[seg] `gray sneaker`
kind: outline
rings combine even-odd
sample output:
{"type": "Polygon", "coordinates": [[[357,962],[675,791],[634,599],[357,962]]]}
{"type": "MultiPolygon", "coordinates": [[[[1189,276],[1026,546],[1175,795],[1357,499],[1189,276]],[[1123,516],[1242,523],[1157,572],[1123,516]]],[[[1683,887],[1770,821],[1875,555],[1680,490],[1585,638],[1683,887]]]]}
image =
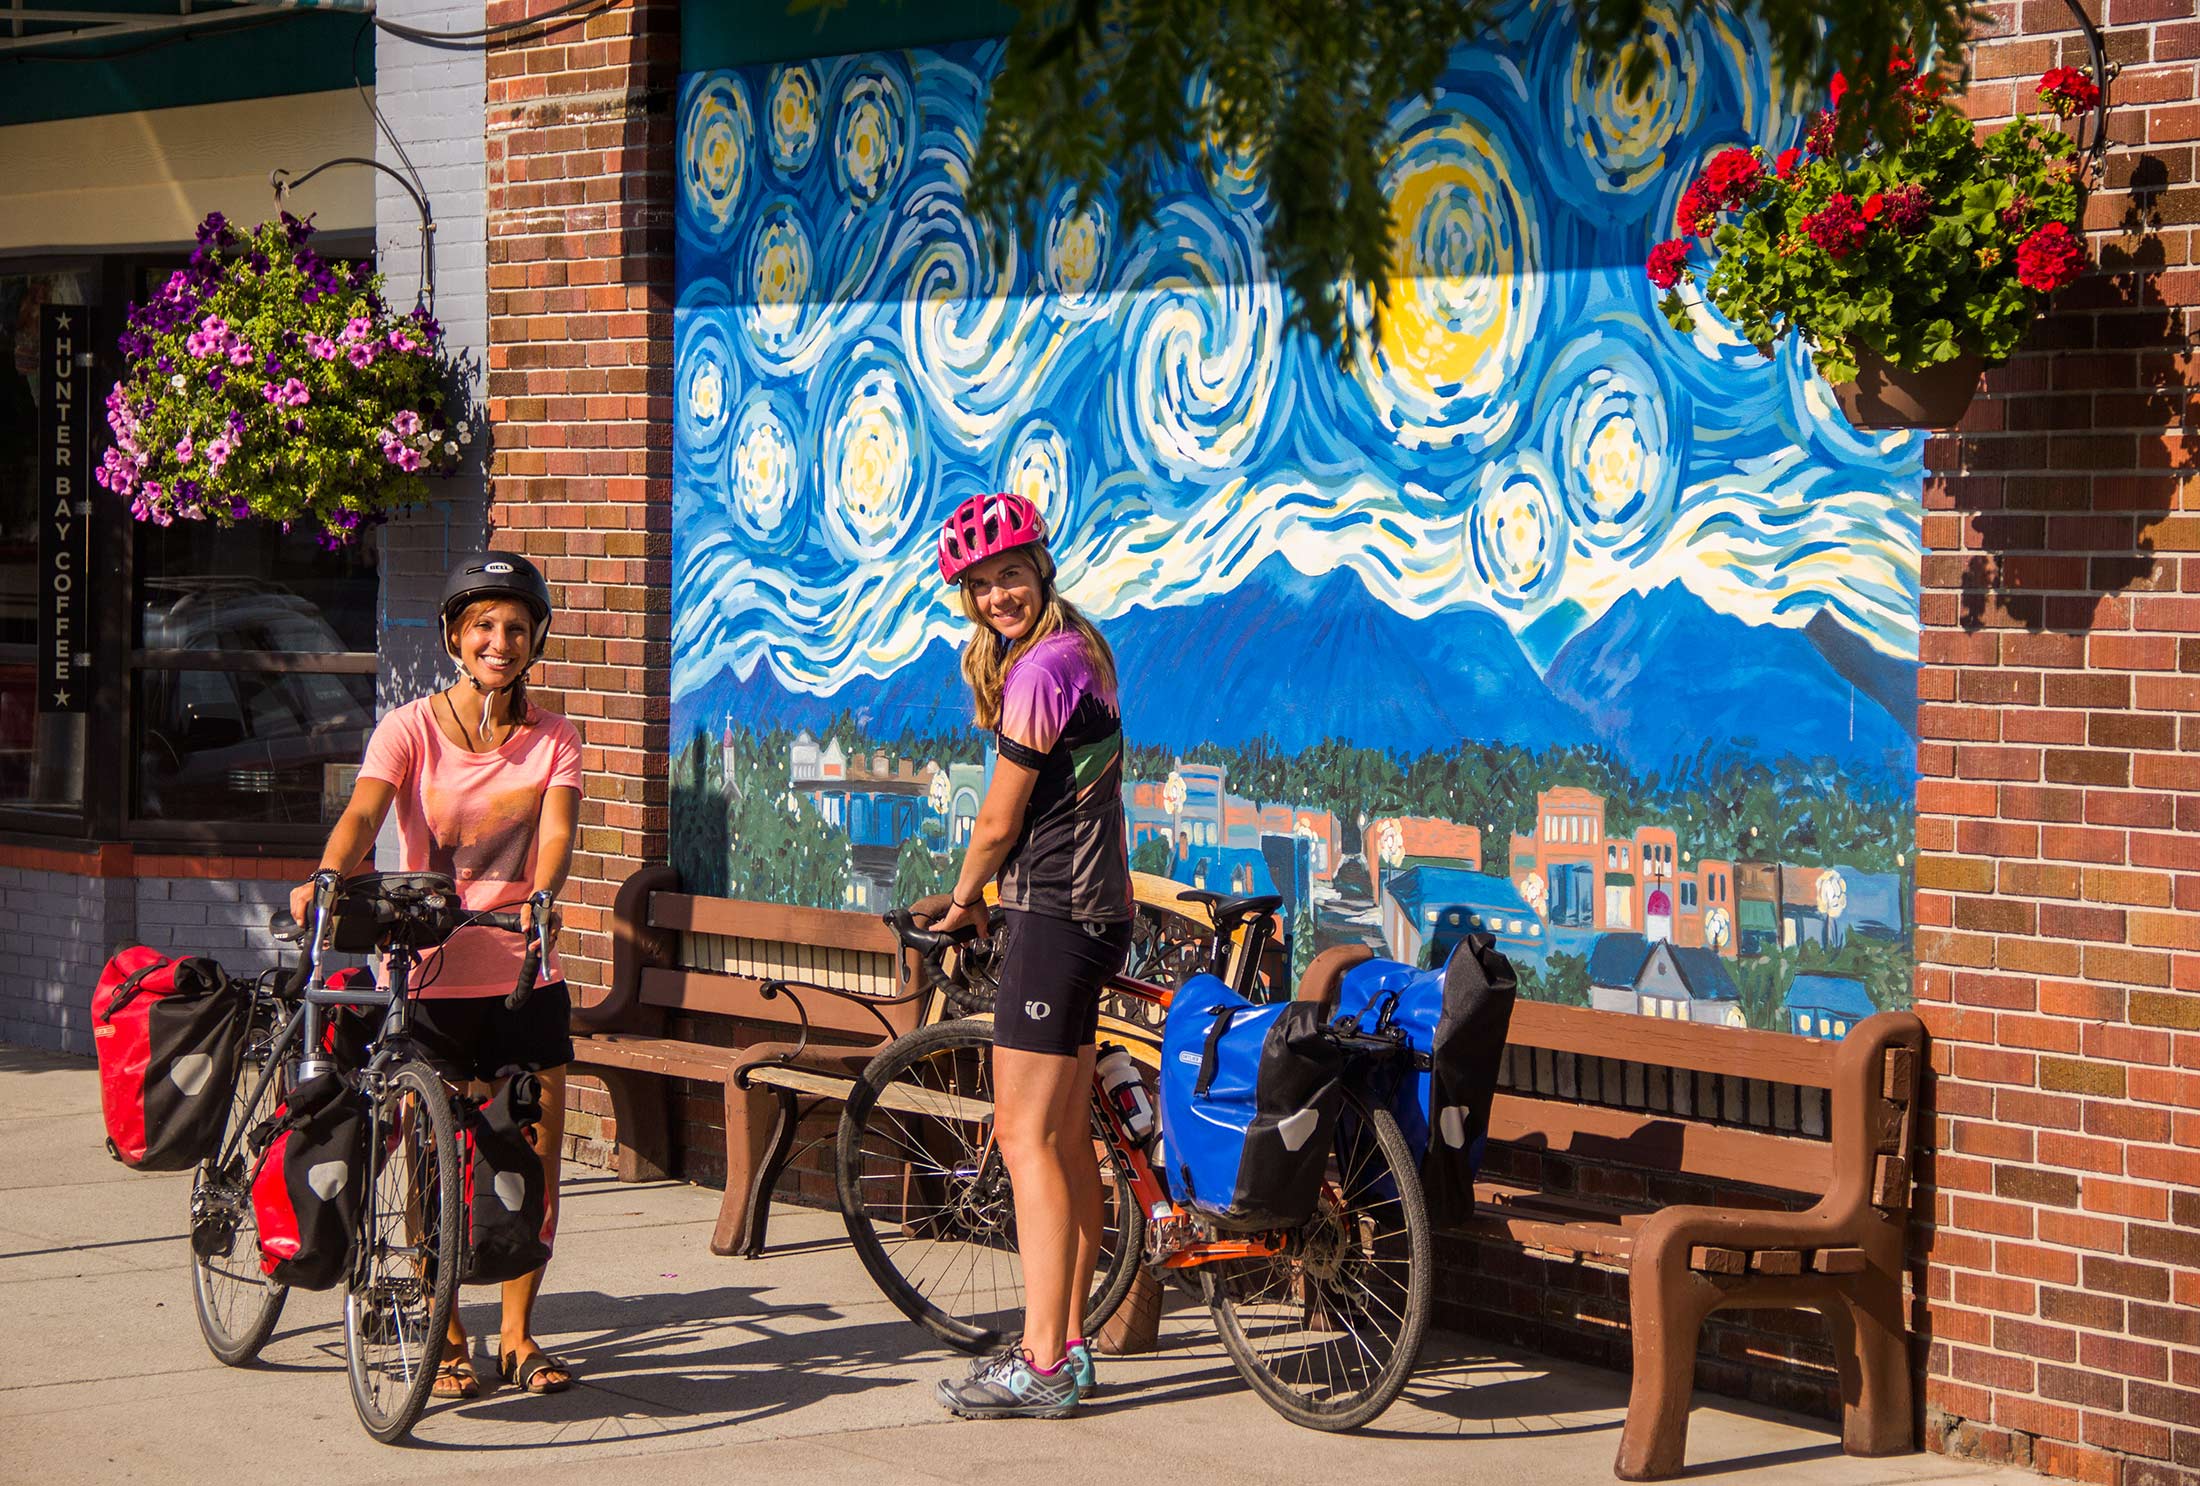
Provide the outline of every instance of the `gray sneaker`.
{"type": "Polygon", "coordinates": [[[1000,1418],[1009,1417],[1060,1418],[1074,1410],[1081,1398],[1075,1367],[1065,1361],[1049,1373],[1035,1370],[1028,1354],[1019,1349],[981,1360],[959,1385],[942,1379],[936,1390],[940,1402],[953,1413],[963,1418],[1000,1418]]]}
{"type": "Polygon", "coordinates": [[[1089,1343],[1082,1339],[1071,1341],[1066,1348],[1066,1355],[1073,1367],[1081,1400],[1094,1396],[1097,1390],[1096,1373],[1093,1355],[1089,1343]]]}

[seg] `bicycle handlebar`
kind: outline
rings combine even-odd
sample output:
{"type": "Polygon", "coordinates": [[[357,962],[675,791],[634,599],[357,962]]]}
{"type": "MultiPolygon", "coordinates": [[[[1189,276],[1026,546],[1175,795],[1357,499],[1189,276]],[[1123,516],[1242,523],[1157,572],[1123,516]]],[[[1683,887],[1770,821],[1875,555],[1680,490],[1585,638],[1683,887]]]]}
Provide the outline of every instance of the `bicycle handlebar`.
{"type": "MultiPolygon", "coordinates": [[[[505,997],[506,1008],[515,1010],[525,1003],[550,952],[551,939],[561,925],[557,915],[551,911],[552,897],[540,892],[530,900],[535,906],[535,924],[531,930],[520,913],[494,910],[466,913],[459,927],[479,926],[527,936],[527,945],[513,990],[505,997]]],[[[285,907],[277,907],[269,917],[269,935],[282,943],[305,945],[309,930],[285,907]]],[[[311,982],[317,955],[302,953],[296,968],[278,985],[276,994],[287,1000],[298,1000],[311,982]]]]}
{"type": "Polygon", "coordinates": [[[939,932],[919,927],[911,911],[905,908],[895,908],[884,914],[883,919],[905,946],[929,958],[937,958],[948,949],[973,941],[978,934],[974,925],[966,925],[951,931],[939,932]]]}

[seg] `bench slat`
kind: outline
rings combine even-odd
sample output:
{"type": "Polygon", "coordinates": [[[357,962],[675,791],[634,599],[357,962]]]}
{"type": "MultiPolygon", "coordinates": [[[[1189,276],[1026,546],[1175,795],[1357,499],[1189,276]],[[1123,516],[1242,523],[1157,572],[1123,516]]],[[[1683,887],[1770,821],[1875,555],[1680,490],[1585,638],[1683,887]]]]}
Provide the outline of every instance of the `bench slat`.
{"type": "MultiPolygon", "coordinates": [[[[640,1000],[647,1005],[749,1018],[786,1025],[790,1040],[800,1019],[784,997],[767,1001],[761,994],[765,981],[745,976],[646,967],[640,975],[640,1000]]],[[[791,991],[807,1010],[813,1029],[876,1039],[886,1036],[878,1019],[843,997],[797,986],[791,991]]],[[[897,1033],[914,1029],[921,1017],[922,1001],[879,1008],[897,1033]]]]}
{"type": "Polygon", "coordinates": [[[623,1068],[666,1076],[711,1080],[722,1079],[742,1055],[739,1049],[710,1047],[668,1039],[614,1033],[575,1036],[575,1064],[623,1068]]]}
{"type": "Polygon", "coordinates": [[[1646,1114],[1499,1092],[1494,1102],[1490,1139],[1657,1170],[1712,1176],[1815,1197],[1830,1186],[1833,1156],[1827,1143],[1646,1114]]]}
{"type": "Polygon", "coordinates": [[[658,892],[649,895],[648,919],[653,928],[772,941],[790,945],[831,946],[877,953],[897,954],[900,943],[879,917],[868,914],[658,892]]]}
{"type": "Polygon", "coordinates": [[[1737,1076],[1822,1089],[1830,1089],[1836,1044],[1783,1034],[1609,1013],[1523,1000],[1514,1006],[1508,1033],[1509,1044],[1664,1067],[1737,1076]]]}

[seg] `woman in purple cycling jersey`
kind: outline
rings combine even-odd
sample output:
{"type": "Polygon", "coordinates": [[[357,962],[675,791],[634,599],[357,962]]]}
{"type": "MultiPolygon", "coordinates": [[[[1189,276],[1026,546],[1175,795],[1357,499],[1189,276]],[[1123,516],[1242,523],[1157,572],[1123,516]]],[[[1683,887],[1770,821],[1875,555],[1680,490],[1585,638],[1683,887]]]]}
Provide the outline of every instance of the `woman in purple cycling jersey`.
{"type": "Polygon", "coordinates": [[[994,732],[997,757],[947,913],[934,928],[990,927],[984,886],[998,874],[1001,946],[994,1052],[995,1138],[1011,1176],[1027,1306],[1021,1343],[978,1363],[962,1382],[939,1384],[941,1402],[964,1417],[1059,1417],[1073,1409],[1093,1383],[1083,1312],[1095,1269],[1102,1221],[1102,1187],[1088,1115],[1100,992],[1128,957],[1133,906],[1121,794],[1123,743],[1113,655],[1096,628],[1059,595],[1041,516],[1026,498],[1006,493],[975,496],[959,505],[940,533],[939,566],[975,628],[961,659],[979,727],[994,732]]]}

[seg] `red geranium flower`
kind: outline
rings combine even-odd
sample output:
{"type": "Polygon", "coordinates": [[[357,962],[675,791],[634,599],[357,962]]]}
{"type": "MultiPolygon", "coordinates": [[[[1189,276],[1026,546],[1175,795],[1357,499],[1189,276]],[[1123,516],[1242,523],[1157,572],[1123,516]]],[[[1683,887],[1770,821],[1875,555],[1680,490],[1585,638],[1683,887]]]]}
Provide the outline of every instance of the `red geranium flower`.
{"type": "Polygon", "coordinates": [[[1887,221],[1897,232],[1907,235],[1921,230],[1930,218],[1931,200],[1928,190],[1922,183],[1910,182],[1892,188],[1883,195],[1883,213],[1887,221]]]}
{"type": "Polygon", "coordinates": [[[1747,205],[1764,185],[1765,173],[1763,163],[1752,151],[1740,148],[1729,148],[1712,157],[1701,178],[1712,205],[1721,210],[1736,210],[1747,205]]]}
{"type": "Polygon", "coordinates": [[[1834,147],[1836,119],[1832,111],[1821,111],[1814,120],[1806,133],[1805,146],[1807,153],[1814,157],[1830,156],[1834,147]]]}
{"type": "Polygon", "coordinates": [[[1836,70],[1829,87],[1829,100],[1832,108],[1836,110],[1840,108],[1848,86],[1844,73],[1836,70]]]}
{"type": "Polygon", "coordinates": [[[1900,77],[1915,71],[1914,56],[1909,47],[1898,43],[1892,50],[1888,67],[1889,76],[1900,77]]]}
{"type": "Polygon", "coordinates": [[[1861,207],[1861,214],[1865,221],[1869,222],[1877,220],[1883,211],[1885,200],[1884,193],[1874,192],[1866,197],[1861,207]]]}
{"type": "Polygon", "coordinates": [[[2074,67],[2060,66],[2047,71],[2037,86],[2037,95],[2060,116],[2066,118],[2096,106],[2100,98],[2100,89],[2086,73],[2074,67]]]}
{"type": "Polygon", "coordinates": [[[1690,249],[1686,238],[1677,238],[1657,244],[1651,251],[1646,268],[1647,278],[1660,290],[1672,290],[1683,275],[1690,249]]]}
{"type": "Polygon", "coordinates": [[[2028,236],[2019,246],[2016,253],[2017,275],[2021,284],[2040,292],[2052,292],[2074,282],[2088,262],[2085,247],[2066,224],[2058,221],[2045,224],[2028,236]]]}
{"type": "Polygon", "coordinates": [[[1790,147],[1780,153],[1776,160],[1775,173],[1782,180],[1788,179],[1796,168],[1801,158],[1801,149],[1794,147],[1790,147]]]}
{"type": "Polygon", "coordinates": [[[1714,208],[1700,179],[1685,190],[1678,207],[1675,220],[1676,230],[1686,235],[1701,236],[1708,234],[1715,224],[1714,208]]]}
{"type": "Polygon", "coordinates": [[[1862,215],[1854,198],[1844,193],[1832,193],[1824,207],[1805,216],[1799,224],[1803,232],[1817,245],[1835,259],[1843,259],[1855,250],[1869,230],[1868,223],[1862,215]]]}

